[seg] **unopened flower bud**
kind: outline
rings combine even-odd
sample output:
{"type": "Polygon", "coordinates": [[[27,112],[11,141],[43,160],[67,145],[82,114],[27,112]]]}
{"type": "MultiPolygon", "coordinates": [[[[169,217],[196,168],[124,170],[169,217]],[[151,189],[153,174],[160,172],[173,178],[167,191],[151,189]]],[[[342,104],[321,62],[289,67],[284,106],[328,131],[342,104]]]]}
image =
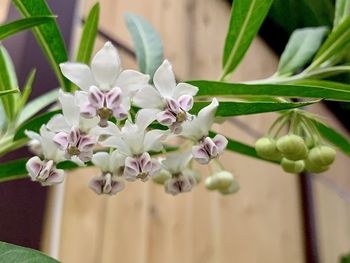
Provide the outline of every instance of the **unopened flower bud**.
{"type": "Polygon", "coordinates": [[[332,148],[328,146],[319,146],[311,149],[309,153],[308,158],[309,161],[317,166],[327,166],[331,165],[334,161],[336,156],[336,151],[332,148]]]}
{"type": "Polygon", "coordinates": [[[276,143],[274,139],[266,137],[261,137],[263,138],[258,139],[255,144],[255,149],[258,155],[263,158],[269,160],[280,160],[282,156],[281,154],[278,150],[276,146],[276,143]]]}
{"type": "Polygon", "coordinates": [[[168,180],[172,177],[171,176],[170,172],[164,169],[162,169],[159,174],[153,176],[152,179],[155,183],[159,184],[163,184],[162,185],[168,180]]]}
{"type": "Polygon", "coordinates": [[[227,188],[225,189],[221,189],[219,190],[221,194],[225,195],[232,194],[233,194],[239,191],[240,187],[238,181],[236,180],[234,180],[231,185],[227,188]]]}
{"type": "Polygon", "coordinates": [[[209,190],[216,190],[216,178],[214,176],[210,176],[206,178],[205,181],[205,187],[209,190]]]}
{"type": "Polygon", "coordinates": [[[206,188],[209,190],[224,190],[230,187],[234,182],[235,181],[233,175],[227,171],[221,171],[219,172],[214,174],[208,177],[205,182],[206,188]]]}
{"type": "Polygon", "coordinates": [[[284,158],[283,158],[281,162],[281,165],[284,171],[288,173],[300,173],[304,170],[305,166],[305,164],[303,160],[294,161],[284,158]]]}
{"type": "Polygon", "coordinates": [[[321,173],[327,171],[329,168],[329,166],[323,166],[317,165],[314,163],[309,161],[311,160],[307,159],[305,161],[305,170],[309,171],[307,172],[316,173],[321,173]]]}
{"type": "Polygon", "coordinates": [[[308,150],[303,138],[297,135],[291,134],[292,135],[287,135],[283,136],[277,140],[276,144],[277,148],[283,155],[286,158],[293,161],[302,160],[306,158],[308,153],[308,150]]]}

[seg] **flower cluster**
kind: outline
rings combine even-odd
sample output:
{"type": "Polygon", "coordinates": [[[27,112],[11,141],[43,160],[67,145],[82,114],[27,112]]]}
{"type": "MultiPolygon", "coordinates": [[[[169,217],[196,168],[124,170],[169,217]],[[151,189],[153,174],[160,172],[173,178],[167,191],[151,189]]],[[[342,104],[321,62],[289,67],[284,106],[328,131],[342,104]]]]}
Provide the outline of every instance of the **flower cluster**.
{"type": "Polygon", "coordinates": [[[312,120],[306,116],[300,110],[293,110],[278,118],[271,127],[268,135],[263,137],[256,141],[255,148],[258,155],[267,160],[279,161],[284,171],[290,173],[299,173],[306,171],[313,173],[320,173],[326,171],[334,161],[336,156],[336,151],[331,147],[324,144],[320,135],[312,120]],[[288,134],[278,137],[279,133],[287,126],[290,128],[288,134]],[[275,127],[277,131],[275,135],[270,134],[275,127]]]}
{"type": "MultiPolygon", "coordinates": [[[[201,164],[208,164],[210,160],[218,158],[226,148],[227,140],[223,135],[217,135],[213,138],[209,137],[209,131],[214,122],[215,113],[218,107],[218,101],[214,98],[208,106],[200,110],[197,116],[190,114],[198,88],[186,83],[177,84],[170,64],[166,59],[155,72],[151,85],[149,76],[134,70],[122,70],[119,56],[114,46],[108,41],[95,55],[90,66],[84,64],[67,62],[60,65],[63,75],[80,88],[72,94],[59,91],[59,97],[62,113],[56,115],[46,124],[42,126],[38,134],[27,130],[27,136],[31,138],[30,147],[37,156],[31,158],[26,165],[31,179],[45,185],[50,185],[62,182],[64,178],[64,171],[56,168],[56,164],[64,160],[69,160],[81,166],[89,162],[101,169],[101,174],[92,178],[89,184],[90,188],[98,194],[115,194],[125,188],[125,181],[146,181],[150,178],[164,185],[166,192],[174,195],[191,190],[199,180],[197,173],[191,168],[193,159],[201,164]]],[[[235,192],[229,183],[225,189],[221,188],[223,193],[235,192]]]]}

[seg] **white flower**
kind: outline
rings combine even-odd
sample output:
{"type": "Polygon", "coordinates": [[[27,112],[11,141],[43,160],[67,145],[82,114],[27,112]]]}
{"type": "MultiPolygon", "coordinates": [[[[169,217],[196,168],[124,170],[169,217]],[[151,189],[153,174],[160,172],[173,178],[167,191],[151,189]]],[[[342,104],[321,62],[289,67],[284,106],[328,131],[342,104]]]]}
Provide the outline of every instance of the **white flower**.
{"type": "Polygon", "coordinates": [[[124,163],[125,157],[116,151],[115,151],[110,154],[103,152],[99,152],[95,154],[92,159],[92,163],[96,166],[100,168],[103,174],[94,177],[90,180],[89,187],[98,194],[107,194],[112,195],[123,190],[125,186],[124,181],[120,177],[122,173],[124,167],[124,163]]]}
{"type": "Polygon", "coordinates": [[[86,119],[80,116],[79,108],[76,103],[74,96],[68,93],[66,93],[60,90],[59,94],[59,98],[62,108],[63,115],[59,114],[55,116],[48,122],[47,127],[56,133],[53,140],[61,150],[65,151],[65,157],[81,165],[85,162],[90,160],[92,156],[94,147],[96,143],[96,139],[95,136],[88,134],[92,128],[96,126],[98,121],[98,118],[90,119],[86,119]]]}
{"type": "Polygon", "coordinates": [[[198,144],[192,147],[192,153],[195,160],[202,164],[206,164],[211,160],[209,159],[215,158],[222,154],[226,147],[228,142],[226,138],[221,135],[217,135],[213,138],[208,137],[209,131],[214,122],[215,117],[215,113],[217,109],[219,104],[216,98],[214,98],[210,105],[200,110],[197,117],[190,121],[185,122],[183,125],[182,136],[192,140],[198,144]]]}
{"type": "Polygon", "coordinates": [[[196,180],[194,176],[193,177],[193,172],[188,166],[191,160],[192,160],[192,156],[190,152],[184,153],[178,153],[168,154],[165,159],[161,162],[162,168],[166,171],[171,174],[171,178],[164,183],[165,191],[170,194],[175,195],[185,192],[189,192],[196,184],[196,180]]]}
{"type": "Polygon", "coordinates": [[[130,106],[130,100],[138,90],[148,84],[149,76],[133,70],[126,70],[122,71],[119,55],[115,47],[108,41],[99,52],[98,51],[92,60],[91,67],[81,63],[74,63],[70,62],[59,64],[64,77],[65,76],[83,90],[77,93],[78,101],[83,116],[90,118],[98,115],[101,119],[100,126],[106,125],[106,121],[113,115],[118,119],[123,119],[127,117],[130,106]]]}
{"type": "Polygon", "coordinates": [[[26,163],[26,168],[32,181],[36,181],[40,182],[42,186],[47,186],[56,184],[61,183],[64,179],[64,171],[55,167],[55,163],[51,160],[44,160],[42,161],[39,157],[35,156],[28,160],[27,165],[26,163]]]}
{"type": "Polygon", "coordinates": [[[198,88],[189,84],[183,83],[176,84],[175,77],[170,63],[166,59],[155,73],[153,79],[155,87],[150,86],[146,86],[139,91],[135,96],[133,100],[134,104],[142,108],[149,109],[157,109],[156,114],[156,118],[160,124],[167,126],[175,133],[179,133],[181,130],[181,124],[190,118],[188,112],[193,106],[193,96],[198,92],[198,88]]]}
{"type": "Polygon", "coordinates": [[[152,110],[139,110],[134,124],[127,120],[123,128],[120,131],[117,126],[110,122],[106,129],[100,129],[98,134],[110,136],[100,143],[103,146],[117,148],[120,153],[126,156],[125,164],[124,175],[128,180],[133,180],[140,179],[145,182],[149,177],[154,175],[159,172],[160,166],[158,162],[150,157],[148,151],[153,151],[158,152],[162,150],[163,146],[160,140],[167,132],[160,130],[156,130],[146,131],[146,129],[149,125],[154,120],[152,110]]]}

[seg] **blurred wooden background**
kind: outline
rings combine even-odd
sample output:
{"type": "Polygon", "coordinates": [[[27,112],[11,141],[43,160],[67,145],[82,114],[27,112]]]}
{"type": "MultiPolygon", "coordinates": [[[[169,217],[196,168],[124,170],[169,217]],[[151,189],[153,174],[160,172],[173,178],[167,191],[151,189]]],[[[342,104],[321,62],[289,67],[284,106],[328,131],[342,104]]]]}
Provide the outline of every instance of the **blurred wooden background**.
{"type": "MultiPolygon", "coordinates": [[[[231,262],[248,263],[257,262],[266,263],[304,263],[303,236],[299,187],[297,175],[284,174],[279,167],[228,152],[222,158],[227,168],[239,178],[241,189],[238,194],[225,197],[205,190],[202,182],[191,193],[173,197],[165,194],[163,188],[152,183],[129,183],[124,191],[113,197],[99,197],[87,188],[88,180],[99,171],[95,169],[82,169],[69,175],[66,180],[59,257],[62,262],[104,262],[140,262],[227,263],[231,262]]],[[[155,26],[164,41],[166,58],[171,61],[179,79],[215,79],[220,75],[222,50],[231,8],[225,0],[149,0],[145,1],[129,0],[101,0],[100,28],[131,48],[131,41],[123,21],[123,13],[133,12],[143,16],[155,26]]],[[[345,190],[350,190],[350,180],[348,176],[349,160],[339,153],[337,163],[327,174],[314,177],[314,190],[320,258],[322,263],[336,263],[339,255],[350,251],[350,215],[349,200],[345,190]]],[[[239,81],[263,78],[272,74],[277,66],[277,56],[257,37],[233,79],[239,81]]],[[[253,144],[255,140],[255,133],[263,134],[275,118],[274,113],[236,118],[242,125],[228,122],[216,128],[227,136],[253,144]],[[247,125],[254,133],[241,128],[247,125]]],[[[43,250],[48,251],[51,229],[51,215],[54,204],[51,197],[43,239],[43,250]]],[[[121,53],[124,68],[137,68],[135,61],[125,53],[121,53]]],[[[94,0],[81,2],[81,16],[85,17],[94,0]]],[[[335,126],[339,126],[322,106],[311,109],[328,116],[335,126]]],[[[1,0],[0,5],[0,21],[8,2],[1,0]]],[[[98,39],[95,50],[102,46],[104,39],[98,39]]],[[[208,172],[201,168],[204,176],[208,172]]]]}

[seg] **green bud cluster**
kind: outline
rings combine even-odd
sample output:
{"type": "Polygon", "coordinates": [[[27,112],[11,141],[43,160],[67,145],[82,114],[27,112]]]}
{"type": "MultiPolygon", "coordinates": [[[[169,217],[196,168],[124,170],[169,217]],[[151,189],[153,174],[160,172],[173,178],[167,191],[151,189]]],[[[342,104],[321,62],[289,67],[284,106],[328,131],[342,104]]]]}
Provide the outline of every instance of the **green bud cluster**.
{"type": "MultiPolygon", "coordinates": [[[[315,173],[320,173],[328,170],[330,166],[335,160],[336,152],[332,147],[322,144],[320,136],[317,131],[312,122],[308,121],[305,116],[299,117],[301,116],[295,117],[295,111],[292,111],[293,117],[292,119],[287,114],[285,118],[291,122],[286,121],[281,125],[287,125],[288,123],[290,128],[289,133],[278,138],[278,134],[282,127],[280,126],[276,135],[274,136],[268,135],[257,140],[255,144],[255,148],[257,155],[267,160],[278,161],[285,172],[290,173],[300,173],[304,171],[315,173]]],[[[278,119],[279,123],[283,117],[278,119]]],[[[276,126],[275,122],[272,127],[276,126]]]]}
{"type": "Polygon", "coordinates": [[[205,183],[206,188],[213,191],[216,190],[225,195],[230,194],[236,193],[239,189],[239,184],[232,174],[227,171],[220,171],[206,178],[205,183]]]}

